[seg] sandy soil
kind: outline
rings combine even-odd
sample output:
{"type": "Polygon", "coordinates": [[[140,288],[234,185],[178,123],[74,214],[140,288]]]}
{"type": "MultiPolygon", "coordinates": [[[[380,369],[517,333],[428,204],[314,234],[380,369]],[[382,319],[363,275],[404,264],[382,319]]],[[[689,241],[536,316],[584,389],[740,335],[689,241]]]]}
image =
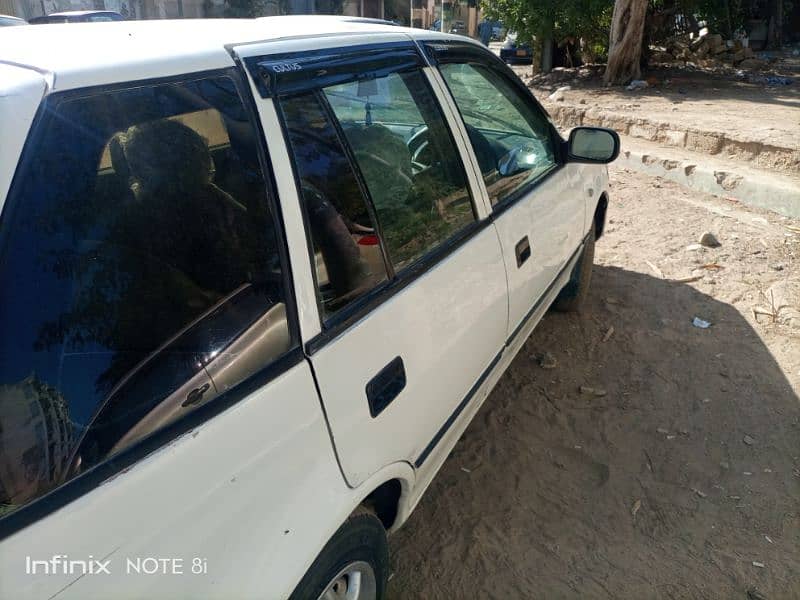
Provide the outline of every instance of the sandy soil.
{"type": "Polygon", "coordinates": [[[572,89],[564,93],[564,104],[576,104],[582,101],[585,107],[611,111],[634,117],[644,117],[653,121],[669,123],[674,130],[691,129],[707,131],[721,131],[734,138],[743,141],[753,141],[785,148],[800,148],[800,59],[787,54],[775,66],[775,72],[795,79],[791,85],[766,85],[762,83],[750,83],[746,78],[764,75],[758,72],[742,72],[743,76],[737,76],[734,70],[715,72],[681,68],[653,67],[643,76],[653,84],[644,90],[627,91],[621,86],[605,87],[602,83],[602,66],[564,71],[559,70],[549,75],[531,79],[529,66],[515,66],[514,71],[525,81],[531,84],[535,95],[546,105],[550,105],[547,99],[552,90],[568,84],[572,89]]]}
{"type": "Polygon", "coordinates": [[[800,234],[790,230],[800,223],[612,167],[612,197],[606,236],[598,242],[590,303],[582,315],[547,314],[464,435],[405,527],[391,538],[393,575],[389,588],[391,599],[522,598],[800,598],[800,312],[800,234]],[[723,245],[716,249],[688,249],[705,230],[714,232],[723,245]],[[713,324],[708,330],[691,326],[695,315],[713,324]],[[757,306],[773,315],[754,315],[757,306]],[[698,281],[677,282],[698,275],[698,281]]]}

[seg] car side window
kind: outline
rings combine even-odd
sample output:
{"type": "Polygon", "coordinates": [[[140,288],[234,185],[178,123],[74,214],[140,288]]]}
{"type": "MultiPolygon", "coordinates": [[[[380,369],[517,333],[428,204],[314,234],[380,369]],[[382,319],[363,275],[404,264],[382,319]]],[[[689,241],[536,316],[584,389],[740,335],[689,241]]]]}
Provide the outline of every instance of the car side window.
{"type": "Polygon", "coordinates": [[[300,184],[301,197],[309,228],[319,303],[325,319],[387,279],[387,273],[374,218],[333,124],[326,114],[324,104],[317,93],[310,92],[281,100],[281,105],[291,153],[300,184]]]}
{"type": "Polygon", "coordinates": [[[351,149],[374,206],[392,266],[397,272],[456,234],[476,219],[467,185],[465,171],[443,116],[422,72],[415,70],[390,74],[384,77],[346,83],[325,88],[323,92],[335,115],[351,149]]]}
{"type": "Polygon", "coordinates": [[[440,71],[449,88],[463,119],[492,203],[496,204],[510,197],[552,169],[557,162],[550,126],[544,114],[533,106],[506,77],[491,67],[475,63],[445,63],[440,66],[440,71]]]}
{"type": "Polygon", "coordinates": [[[13,511],[167,426],[273,363],[296,345],[287,317],[287,299],[275,217],[271,210],[257,152],[258,137],[231,77],[221,75],[177,83],[164,83],[49,99],[21,166],[5,208],[0,249],[0,453],[0,515],[13,511]]]}

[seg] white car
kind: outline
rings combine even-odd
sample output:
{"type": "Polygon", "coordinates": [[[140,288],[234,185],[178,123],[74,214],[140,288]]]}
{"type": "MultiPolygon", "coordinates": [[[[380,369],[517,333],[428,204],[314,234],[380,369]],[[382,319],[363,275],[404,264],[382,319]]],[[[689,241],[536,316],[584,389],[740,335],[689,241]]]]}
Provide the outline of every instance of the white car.
{"type": "Polygon", "coordinates": [[[355,18],[280,17],[252,20],[160,21],[11,28],[0,37],[0,494],[0,598],[49,598],[382,598],[389,572],[386,534],[401,527],[483,401],[549,306],[576,310],[587,295],[595,241],[603,232],[608,197],[607,164],[617,156],[620,139],[608,129],[576,128],[565,142],[529,91],[497,57],[470,39],[355,18]]]}

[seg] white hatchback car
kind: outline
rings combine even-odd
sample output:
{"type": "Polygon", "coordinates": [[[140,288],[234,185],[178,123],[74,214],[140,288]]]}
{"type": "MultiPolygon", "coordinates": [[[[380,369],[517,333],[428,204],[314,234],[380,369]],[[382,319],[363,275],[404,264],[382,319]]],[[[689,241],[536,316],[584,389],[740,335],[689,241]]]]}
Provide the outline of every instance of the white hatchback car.
{"type": "Polygon", "coordinates": [[[606,166],[619,151],[619,138],[612,131],[577,127],[565,142],[527,88],[485,47],[460,37],[353,18],[283,17],[245,21],[134,22],[13,28],[0,41],[0,598],[381,598],[389,571],[386,533],[402,525],[476,411],[548,307],[578,309],[589,285],[595,239],[602,234],[608,200],[606,166]]]}

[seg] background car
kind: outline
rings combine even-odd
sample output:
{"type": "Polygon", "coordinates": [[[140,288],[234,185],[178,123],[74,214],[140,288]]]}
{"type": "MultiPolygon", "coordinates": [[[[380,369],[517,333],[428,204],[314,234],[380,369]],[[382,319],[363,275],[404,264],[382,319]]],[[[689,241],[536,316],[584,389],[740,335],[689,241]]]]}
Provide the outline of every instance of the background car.
{"type": "Polygon", "coordinates": [[[517,63],[526,64],[532,63],[533,57],[533,51],[531,46],[526,43],[518,43],[516,33],[509,33],[503,45],[500,50],[500,58],[505,62],[509,64],[517,63]]]}
{"type": "Polygon", "coordinates": [[[126,19],[119,13],[112,11],[65,11],[42,16],[31,18],[29,22],[31,24],[73,23],[80,22],[98,22],[121,21],[126,19]]]}
{"type": "Polygon", "coordinates": [[[20,18],[8,15],[0,15],[0,27],[9,26],[13,26],[24,25],[28,24],[26,21],[20,18]]]}
{"type": "Polygon", "coordinates": [[[466,35],[466,24],[462,21],[454,21],[449,31],[449,33],[461,35],[466,35]]]}
{"type": "Polygon", "coordinates": [[[501,40],[505,32],[504,26],[501,21],[497,21],[493,23],[492,30],[492,40],[501,40]]]}

